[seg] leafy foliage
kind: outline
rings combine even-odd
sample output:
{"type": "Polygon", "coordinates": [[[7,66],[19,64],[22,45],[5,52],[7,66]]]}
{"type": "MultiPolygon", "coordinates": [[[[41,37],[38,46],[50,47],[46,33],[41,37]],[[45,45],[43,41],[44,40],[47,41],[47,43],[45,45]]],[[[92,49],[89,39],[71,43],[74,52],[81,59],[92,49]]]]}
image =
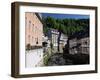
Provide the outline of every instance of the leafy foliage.
{"type": "Polygon", "coordinates": [[[83,30],[89,30],[89,19],[66,19],[68,18],[64,19],[56,19],[52,17],[48,16],[49,17],[43,18],[44,24],[44,33],[46,34],[50,28],[58,29],[59,30],[63,33],[68,35],[69,36],[76,32],[83,30]]]}

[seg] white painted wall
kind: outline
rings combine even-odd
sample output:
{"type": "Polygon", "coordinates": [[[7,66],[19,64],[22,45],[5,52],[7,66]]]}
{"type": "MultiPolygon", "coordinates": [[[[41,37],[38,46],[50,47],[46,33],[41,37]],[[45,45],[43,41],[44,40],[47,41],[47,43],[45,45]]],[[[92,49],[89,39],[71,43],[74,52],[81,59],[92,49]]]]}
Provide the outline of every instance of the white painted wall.
{"type": "Polygon", "coordinates": [[[28,51],[26,51],[25,58],[26,62],[25,65],[26,63],[26,68],[30,68],[42,66],[43,64],[43,49],[42,48],[40,49],[36,49],[28,51]]]}
{"type": "MultiPolygon", "coordinates": [[[[27,1],[34,2],[49,3],[64,4],[71,4],[76,5],[74,4],[83,5],[94,6],[98,6],[98,11],[99,9],[98,14],[100,15],[100,0],[1,0],[0,3],[0,11],[1,9],[0,14],[0,80],[100,80],[100,58],[100,54],[98,54],[98,71],[99,73],[97,74],[89,74],[73,75],[58,76],[46,77],[30,78],[25,78],[17,79],[13,78],[10,76],[11,72],[10,73],[11,69],[11,2],[16,1],[27,1]]],[[[100,28],[100,17],[99,15],[98,17],[98,34],[100,35],[100,30],[99,32],[100,28]]],[[[99,43],[98,47],[100,47],[100,37],[99,35],[98,38],[98,42],[99,40],[98,45],[99,43]]],[[[100,49],[99,48],[98,53],[100,53],[100,49]]],[[[41,70],[40,71],[41,73],[41,70]]]]}

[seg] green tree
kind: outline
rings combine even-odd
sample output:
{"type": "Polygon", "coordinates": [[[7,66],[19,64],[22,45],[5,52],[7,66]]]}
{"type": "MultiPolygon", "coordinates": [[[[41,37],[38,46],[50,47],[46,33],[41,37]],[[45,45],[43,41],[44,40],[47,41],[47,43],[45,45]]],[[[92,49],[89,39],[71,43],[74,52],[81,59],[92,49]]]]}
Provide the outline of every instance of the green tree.
{"type": "Polygon", "coordinates": [[[75,33],[76,32],[83,30],[89,30],[89,19],[66,19],[68,18],[62,19],[57,19],[49,16],[45,18],[43,18],[44,24],[44,33],[47,33],[50,27],[51,28],[58,29],[60,32],[65,34],[69,36],[75,33]]]}

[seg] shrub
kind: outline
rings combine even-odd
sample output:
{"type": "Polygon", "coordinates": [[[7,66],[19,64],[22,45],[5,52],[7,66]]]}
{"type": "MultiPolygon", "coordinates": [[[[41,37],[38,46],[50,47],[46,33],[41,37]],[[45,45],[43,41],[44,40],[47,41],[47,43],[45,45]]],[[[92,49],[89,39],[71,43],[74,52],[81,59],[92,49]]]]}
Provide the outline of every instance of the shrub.
{"type": "Polygon", "coordinates": [[[26,50],[30,50],[31,49],[31,45],[29,44],[26,45],[26,50]]]}

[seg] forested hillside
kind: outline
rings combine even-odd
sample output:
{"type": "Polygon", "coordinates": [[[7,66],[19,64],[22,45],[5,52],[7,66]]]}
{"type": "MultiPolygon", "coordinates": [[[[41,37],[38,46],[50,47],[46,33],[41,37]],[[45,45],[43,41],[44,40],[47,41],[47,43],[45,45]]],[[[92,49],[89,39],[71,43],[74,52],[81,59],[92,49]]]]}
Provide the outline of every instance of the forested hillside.
{"type": "Polygon", "coordinates": [[[59,30],[63,33],[68,35],[69,36],[76,32],[83,30],[89,30],[89,19],[67,19],[69,18],[61,19],[57,19],[49,16],[44,18],[43,17],[44,29],[44,33],[46,34],[50,28],[58,29],[59,30]]]}

